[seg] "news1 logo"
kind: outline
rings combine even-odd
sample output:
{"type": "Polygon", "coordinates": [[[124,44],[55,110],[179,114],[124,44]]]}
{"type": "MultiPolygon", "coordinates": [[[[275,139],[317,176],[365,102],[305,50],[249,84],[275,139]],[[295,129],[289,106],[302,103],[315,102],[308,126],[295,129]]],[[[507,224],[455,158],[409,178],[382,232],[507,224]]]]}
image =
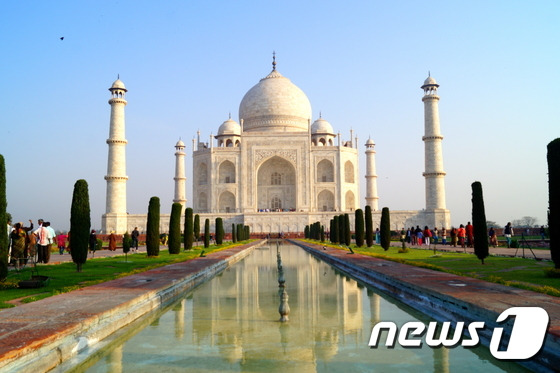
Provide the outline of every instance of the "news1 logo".
{"type": "MultiPolygon", "coordinates": [[[[496,320],[497,324],[504,322],[511,317],[515,317],[513,327],[505,350],[500,350],[504,328],[498,327],[493,329],[490,344],[490,352],[496,358],[502,360],[508,359],[521,360],[529,359],[539,352],[544,342],[549,322],[549,314],[541,307],[512,307],[502,312],[496,320]]],[[[382,330],[387,330],[387,337],[385,341],[385,347],[394,347],[396,335],[398,330],[398,343],[403,347],[408,348],[421,347],[423,342],[421,338],[425,333],[425,343],[432,348],[443,346],[450,348],[460,345],[464,347],[475,347],[481,342],[477,331],[485,328],[485,323],[481,321],[476,321],[469,324],[466,329],[471,339],[462,339],[465,323],[457,322],[452,336],[450,336],[451,322],[442,322],[439,335],[437,337],[438,322],[430,322],[426,331],[426,325],[421,322],[407,322],[399,329],[394,322],[378,322],[373,328],[368,345],[372,348],[377,348],[382,330]]]]}

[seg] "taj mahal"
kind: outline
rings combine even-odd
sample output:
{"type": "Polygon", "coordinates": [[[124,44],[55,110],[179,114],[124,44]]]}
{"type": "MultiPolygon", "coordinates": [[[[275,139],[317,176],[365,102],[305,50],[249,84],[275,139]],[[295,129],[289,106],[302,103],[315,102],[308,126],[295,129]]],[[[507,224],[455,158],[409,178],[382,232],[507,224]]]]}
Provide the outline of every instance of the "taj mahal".
{"type": "MultiPolygon", "coordinates": [[[[229,117],[205,143],[199,130],[192,144],[192,204],[186,201],[185,145],[180,139],[175,146],[174,202],[182,204],[183,208],[192,207],[195,214],[199,214],[202,222],[208,218],[212,226],[217,217],[223,218],[226,233],[233,223],[248,225],[252,233],[303,232],[305,226],[318,221],[327,228],[333,216],[345,213],[353,214],[355,210],[368,205],[372,208],[374,227],[379,225],[380,217],[375,160],[375,142],[370,138],[365,143],[366,166],[365,175],[366,182],[365,205],[360,203],[359,181],[361,176],[358,163],[359,149],[358,137],[350,131],[350,139],[342,139],[330,123],[321,116],[313,121],[310,101],[304,92],[277,70],[273,57],[272,71],[246,92],[240,103],[238,122],[229,117]]],[[[414,226],[450,227],[450,212],[446,208],[442,145],[443,136],[440,131],[438,103],[438,83],[431,75],[422,84],[424,110],[425,178],[426,207],[422,210],[391,211],[391,229],[414,226]]],[[[106,211],[102,218],[102,231],[122,234],[137,227],[141,231],[145,231],[147,214],[132,214],[127,211],[125,113],[127,88],[118,78],[109,89],[111,110],[108,149],[106,211]]],[[[169,215],[161,214],[160,232],[168,232],[169,215]]]]}

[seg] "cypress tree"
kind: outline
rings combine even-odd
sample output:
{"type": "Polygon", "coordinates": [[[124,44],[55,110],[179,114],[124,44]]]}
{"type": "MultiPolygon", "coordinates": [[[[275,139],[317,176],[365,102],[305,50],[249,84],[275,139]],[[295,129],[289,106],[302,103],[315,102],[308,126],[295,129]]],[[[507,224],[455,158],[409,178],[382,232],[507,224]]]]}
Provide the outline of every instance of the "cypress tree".
{"type": "Polygon", "coordinates": [[[304,229],[304,238],[309,239],[310,237],[310,229],[309,225],[306,225],[304,229]]]}
{"type": "Polygon", "coordinates": [[[88,253],[89,237],[91,224],[88,185],[86,181],[82,179],[76,181],[74,186],[70,218],[70,243],[72,260],[77,266],[77,272],[82,272],[82,266],[86,261],[88,253]]]}
{"type": "Polygon", "coordinates": [[[232,232],[231,230],[232,238],[232,242],[235,243],[237,242],[236,232],[236,228],[234,223],[232,223],[232,232]]]}
{"type": "Polygon", "coordinates": [[[345,242],[345,232],[344,227],[345,229],[344,219],[344,215],[340,213],[338,221],[339,230],[338,235],[338,239],[339,243],[344,244],[345,242]]]}
{"type": "Polygon", "coordinates": [[[200,225],[200,217],[197,213],[194,217],[193,227],[193,231],[194,239],[198,242],[200,239],[200,234],[201,230],[200,225]]]}
{"type": "Polygon", "coordinates": [[[181,246],[181,239],[180,222],[182,206],[180,203],[173,203],[171,211],[169,227],[169,232],[168,245],[170,254],[179,254],[181,246]]]}
{"type": "Polygon", "coordinates": [[[479,181],[472,183],[472,218],[474,238],[474,252],[484,265],[484,260],[489,254],[489,250],[486,219],[482,187],[479,181]]]}
{"type": "Polygon", "coordinates": [[[250,239],[250,228],[247,224],[244,228],[245,239],[247,240],[250,239]]]}
{"type": "Polygon", "coordinates": [[[123,251],[125,254],[125,261],[127,261],[127,255],[130,250],[130,249],[132,246],[132,238],[128,231],[123,235],[123,239],[122,243],[123,247],[123,251]]]}
{"type": "Polygon", "coordinates": [[[207,248],[209,247],[210,241],[210,226],[209,219],[205,219],[204,234],[204,247],[207,248]]]}
{"type": "Polygon", "coordinates": [[[160,202],[159,198],[154,196],[150,198],[148,209],[147,221],[146,236],[146,241],[147,257],[154,257],[159,255],[160,243],[159,231],[160,217],[160,202]]]}
{"type": "Polygon", "coordinates": [[[0,154],[0,226],[0,282],[6,279],[8,275],[8,255],[9,239],[7,229],[6,229],[8,221],[7,207],[6,186],[6,174],[4,157],[0,154]]]}
{"type": "Polygon", "coordinates": [[[390,227],[390,216],[389,209],[385,206],[382,210],[380,225],[380,240],[381,245],[386,252],[389,249],[390,245],[391,234],[390,227]]]}
{"type": "Polygon", "coordinates": [[[193,209],[191,208],[186,208],[185,210],[184,233],[184,250],[191,250],[193,245],[194,234],[193,215],[193,209]]]}
{"type": "Polygon", "coordinates": [[[365,210],[365,235],[366,243],[367,247],[371,247],[373,244],[374,239],[373,238],[373,232],[372,211],[370,205],[366,205],[365,210]]]}
{"type": "Polygon", "coordinates": [[[219,217],[215,219],[215,230],[216,244],[220,246],[223,242],[224,233],[223,224],[223,218],[219,217]]]}
{"type": "Polygon", "coordinates": [[[355,236],[356,246],[358,247],[362,247],[364,243],[364,217],[363,210],[359,209],[358,208],[355,212],[355,236]]]}
{"type": "Polygon", "coordinates": [[[320,234],[320,240],[321,242],[325,242],[325,232],[324,227],[325,226],[321,225],[320,234]]]}
{"type": "Polygon", "coordinates": [[[338,215],[333,217],[333,226],[331,230],[331,241],[334,243],[339,243],[339,217],[338,215]]]}
{"type": "Polygon", "coordinates": [[[243,235],[243,229],[242,224],[237,224],[236,230],[237,232],[237,239],[238,241],[242,241],[244,240],[243,235]]]}
{"type": "Polygon", "coordinates": [[[344,214],[344,244],[345,242],[346,246],[350,246],[351,242],[351,236],[350,223],[349,214],[344,214]]]}
{"type": "Polygon", "coordinates": [[[551,258],[554,263],[556,269],[560,269],[560,138],[557,138],[549,143],[547,147],[548,177],[549,175],[549,202],[548,219],[550,246],[551,258]]]}

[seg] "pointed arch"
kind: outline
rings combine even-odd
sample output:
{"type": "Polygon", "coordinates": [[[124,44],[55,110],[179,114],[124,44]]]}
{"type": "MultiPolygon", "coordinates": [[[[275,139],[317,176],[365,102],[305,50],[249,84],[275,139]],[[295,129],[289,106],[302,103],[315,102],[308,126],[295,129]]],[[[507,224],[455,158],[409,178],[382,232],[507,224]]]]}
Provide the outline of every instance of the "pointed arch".
{"type": "Polygon", "coordinates": [[[226,160],[221,163],[220,163],[218,171],[219,177],[219,183],[235,183],[236,181],[236,173],[235,166],[231,161],[227,160],[226,160]]]}
{"type": "Polygon", "coordinates": [[[333,182],[334,180],[334,166],[332,162],[326,159],[322,159],[317,165],[317,182],[333,182]]]}
{"type": "Polygon", "coordinates": [[[345,182],[348,183],[355,183],[354,174],[354,166],[352,162],[351,161],[347,161],[346,163],[345,161],[344,168],[345,182]]]}

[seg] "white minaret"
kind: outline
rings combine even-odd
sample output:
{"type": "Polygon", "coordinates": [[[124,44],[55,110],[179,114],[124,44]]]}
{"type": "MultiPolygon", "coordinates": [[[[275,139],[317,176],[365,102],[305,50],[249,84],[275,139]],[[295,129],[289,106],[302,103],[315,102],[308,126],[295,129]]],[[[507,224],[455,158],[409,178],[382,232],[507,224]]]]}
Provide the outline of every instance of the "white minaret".
{"type": "Polygon", "coordinates": [[[424,103],[425,134],[422,139],[425,144],[425,171],[422,175],[425,177],[426,189],[426,210],[446,209],[444,176],[446,175],[443,168],[443,164],[442,143],[443,137],[440,132],[440,128],[438,102],[440,98],[437,94],[437,90],[439,86],[434,78],[429,76],[421,87],[424,91],[424,95],[422,99],[424,103]]]}
{"type": "Polygon", "coordinates": [[[373,140],[369,138],[365,145],[366,145],[366,176],[365,174],[366,182],[366,205],[369,205],[373,211],[378,210],[378,205],[377,184],[377,179],[375,163],[375,153],[374,147],[375,145],[373,140]]]}
{"type": "Polygon", "coordinates": [[[125,99],[125,94],[127,91],[123,82],[118,78],[109,89],[111,93],[111,99],[107,102],[111,105],[110,128],[109,137],[106,142],[109,148],[108,153],[108,160],[107,175],[104,177],[107,182],[106,207],[106,212],[102,218],[102,227],[103,233],[108,233],[114,231],[119,234],[127,232],[126,183],[128,179],[126,175],[126,157],[125,150],[127,142],[125,138],[125,107],[128,103],[125,99]]]}
{"type": "Polygon", "coordinates": [[[175,172],[175,176],[174,178],[175,182],[174,203],[180,203],[182,206],[182,213],[186,207],[186,191],[185,156],[185,145],[180,139],[175,146],[176,150],[175,155],[176,159],[175,172]]]}

